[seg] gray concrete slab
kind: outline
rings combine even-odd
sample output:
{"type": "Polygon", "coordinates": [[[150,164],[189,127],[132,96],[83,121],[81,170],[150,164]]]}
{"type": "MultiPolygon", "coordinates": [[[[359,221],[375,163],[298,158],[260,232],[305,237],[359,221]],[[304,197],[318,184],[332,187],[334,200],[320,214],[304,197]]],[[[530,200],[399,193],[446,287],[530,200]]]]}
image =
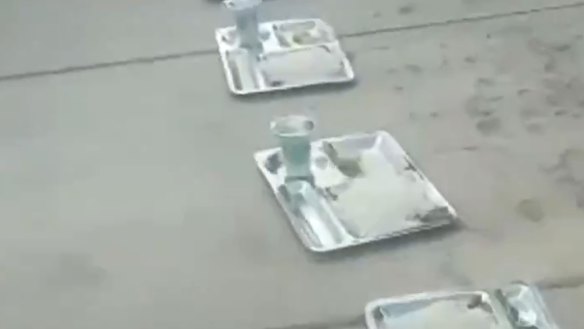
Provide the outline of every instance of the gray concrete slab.
{"type": "MultiPolygon", "coordinates": [[[[203,56],[0,83],[0,269],[0,328],[36,328],[282,328],[355,327],[365,302],[383,296],[459,286],[492,286],[512,279],[547,280],[584,274],[584,264],[575,261],[582,247],[584,184],[584,142],[581,137],[584,110],[582,94],[582,8],[347,39],[360,80],[353,88],[316,90],[243,99],[228,96],[216,56],[203,56]],[[385,129],[394,134],[462,215],[465,225],[460,230],[421,235],[416,239],[377,244],[328,256],[312,255],[301,247],[255,168],[250,153],[274,144],[266,127],[273,116],[306,110],[317,116],[320,136],[385,129]]],[[[561,315],[563,323],[577,323],[579,314],[567,311],[561,315]]],[[[561,294],[555,307],[564,310],[561,294]]]]}
{"type": "Polygon", "coordinates": [[[584,291],[583,287],[578,289],[563,289],[548,291],[544,292],[544,296],[549,307],[556,321],[561,328],[569,329],[574,328],[580,328],[584,327],[584,319],[579,313],[584,302],[584,291]]]}
{"type": "MultiPolygon", "coordinates": [[[[48,1],[20,0],[5,0],[0,3],[0,76],[11,76],[34,72],[41,72],[134,59],[215,51],[213,31],[216,27],[231,24],[229,16],[216,1],[205,0],[133,1],[52,0],[48,1]]],[[[494,15],[545,7],[550,7],[583,3],[575,0],[492,0],[487,2],[472,0],[444,0],[439,2],[432,0],[393,1],[363,0],[275,0],[266,2],[262,11],[264,19],[310,16],[323,17],[333,25],[341,35],[360,33],[471,17],[494,15]]]]}

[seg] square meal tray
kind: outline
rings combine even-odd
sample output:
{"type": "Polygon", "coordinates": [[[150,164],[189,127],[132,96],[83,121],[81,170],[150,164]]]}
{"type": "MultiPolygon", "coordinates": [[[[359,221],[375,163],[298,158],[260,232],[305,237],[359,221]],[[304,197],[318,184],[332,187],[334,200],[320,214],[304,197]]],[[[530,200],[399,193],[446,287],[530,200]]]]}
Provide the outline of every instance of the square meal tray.
{"type": "Polygon", "coordinates": [[[300,239],[307,248],[315,252],[326,252],[440,227],[456,223],[457,215],[453,208],[415,165],[394,138],[385,131],[353,135],[323,139],[312,143],[311,166],[314,177],[314,184],[303,181],[286,182],[286,172],[281,160],[280,148],[258,151],[254,156],[257,165],[264,176],[300,239]]]}
{"type": "Polygon", "coordinates": [[[368,329],[403,329],[426,328],[471,329],[558,329],[557,325],[550,315],[541,295],[535,286],[522,282],[514,282],[501,288],[475,291],[452,291],[430,292],[376,300],[368,303],[365,309],[365,317],[368,329]]]}
{"type": "Polygon", "coordinates": [[[228,86],[232,93],[242,95],[297,88],[311,85],[324,84],[344,83],[354,80],[354,72],[350,63],[337,40],[333,29],[320,19],[295,19],[289,20],[272,21],[261,23],[259,27],[263,50],[257,54],[239,46],[239,40],[235,26],[217,29],[215,35],[228,86]]]}

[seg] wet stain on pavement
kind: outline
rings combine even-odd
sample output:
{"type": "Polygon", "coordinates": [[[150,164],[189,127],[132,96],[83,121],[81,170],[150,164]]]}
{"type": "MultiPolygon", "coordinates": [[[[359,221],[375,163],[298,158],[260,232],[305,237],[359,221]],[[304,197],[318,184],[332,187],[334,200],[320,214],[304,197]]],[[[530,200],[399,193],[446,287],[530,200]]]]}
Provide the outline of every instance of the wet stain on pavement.
{"type": "Polygon", "coordinates": [[[481,77],[482,78],[478,78],[475,83],[478,87],[492,86],[494,85],[494,81],[493,80],[489,78],[481,77]]]}
{"type": "Polygon", "coordinates": [[[532,91],[528,88],[521,88],[517,90],[517,95],[519,96],[523,96],[528,94],[532,91]]]}
{"type": "Polygon", "coordinates": [[[545,213],[543,208],[538,200],[531,198],[527,198],[529,199],[524,199],[517,203],[516,208],[516,212],[523,218],[532,222],[540,222],[545,218],[545,213]]]}
{"type": "Polygon", "coordinates": [[[403,15],[407,15],[412,14],[415,10],[415,6],[412,4],[406,4],[408,5],[401,6],[398,10],[399,14],[403,15]]]}
{"type": "Polygon", "coordinates": [[[475,145],[472,145],[468,146],[462,147],[462,150],[472,152],[472,151],[476,151],[480,148],[479,147],[475,145]]]}
{"type": "Polygon", "coordinates": [[[574,42],[578,42],[578,35],[574,36],[563,36],[561,41],[554,41],[552,42],[535,37],[530,38],[527,42],[527,50],[540,59],[543,64],[543,68],[544,77],[541,81],[541,89],[543,100],[555,117],[561,117],[569,114],[573,118],[579,118],[583,115],[584,111],[578,104],[584,100],[584,95],[581,90],[584,90],[584,82],[578,72],[574,72],[574,66],[579,66],[581,54],[579,54],[574,42]]]}
{"type": "Polygon", "coordinates": [[[557,45],[552,47],[553,50],[557,52],[564,52],[569,50],[573,47],[569,44],[566,43],[564,44],[557,45]]]}
{"type": "Polygon", "coordinates": [[[464,58],[464,62],[468,63],[469,64],[473,64],[477,62],[477,58],[475,56],[469,55],[464,58]]]}
{"type": "Polygon", "coordinates": [[[476,124],[476,129],[483,135],[487,136],[491,136],[496,134],[500,132],[502,128],[502,120],[496,117],[490,117],[479,120],[476,124]]]}
{"type": "Polygon", "coordinates": [[[422,68],[420,66],[413,64],[409,64],[405,67],[407,71],[414,74],[418,74],[422,73],[422,68]]]}
{"type": "Polygon", "coordinates": [[[554,112],[554,116],[559,117],[565,116],[565,115],[569,114],[569,111],[566,109],[559,109],[555,111],[554,112]]]}
{"type": "Polygon", "coordinates": [[[559,156],[556,164],[549,168],[543,168],[544,173],[551,175],[559,185],[564,186],[567,190],[571,192],[575,199],[578,207],[584,210],[584,150],[577,148],[566,148],[559,156]]]}

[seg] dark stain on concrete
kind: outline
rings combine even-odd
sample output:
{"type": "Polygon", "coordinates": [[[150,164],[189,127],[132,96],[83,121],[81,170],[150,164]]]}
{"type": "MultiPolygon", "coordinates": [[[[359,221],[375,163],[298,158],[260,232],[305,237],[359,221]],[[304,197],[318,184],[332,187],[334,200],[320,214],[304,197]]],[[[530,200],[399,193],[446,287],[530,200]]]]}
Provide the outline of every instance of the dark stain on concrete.
{"type": "Polygon", "coordinates": [[[584,210],[584,150],[577,148],[566,148],[559,156],[556,164],[548,168],[542,168],[543,172],[552,176],[558,184],[562,185],[571,192],[574,197],[578,207],[584,210]]]}
{"type": "Polygon", "coordinates": [[[522,88],[517,90],[517,94],[518,96],[522,96],[526,95],[532,91],[528,88],[522,88]]]}
{"type": "Polygon", "coordinates": [[[559,110],[554,111],[554,116],[559,117],[565,116],[565,115],[569,113],[569,111],[565,109],[557,109],[559,110]]]}
{"type": "Polygon", "coordinates": [[[469,151],[475,151],[479,149],[479,147],[475,145],[470,145],[472,146],[468,146],[462,147],[462,150],[469,151]]]}
{"type": "Polygon", "coordinates": [[[409,64],[405,66],[406,70],[414,74],[418,74],[422,73],[422,68],[420,66],[413,64],[409,64]]]}
{"type": "Polygon", "coordinates": [[[557,52],[564,52],[568,51],[573,47],[569,44],[566,43],[564,44],[557,45],[552,47],[553,50],[557,52]]]}
{"type": "Polygon", "coordinates": [[[382,13],[378,11],[374,11],[372,14],[372,17],[375,18],[379,18],[383,15],[380,14],[382,13]]]}
{"type": "Polygon", "coordinates": [[[569,38],[571,39],[558,42],[549,42],[536,38],[532,38],[528,40],[527,45],[528,49],[540,58],[543,63],[543,69],[546,73],[541,81],[541,86],[543,90],[546,104],[553,109],[562,108],[559,112],[555,111],[554,116],[558,117],[568,115],[576,119],[582,116],[578,104],[584,100],[584,95],[581,90],[584,90],[584,82],[578,73],[574,72],[572,67],[579,65],[578,58],[574,46],[570,43],[574,42],[574,37],[569,38]]]}
{"type": "Polygon", "coordinates": [[[477,62],[477,58],[475,56],[469,55],[467,56],[465,56],[464,61],[465,62],[469,64],[473,64],[477,62]]]}
{"type": "Polygon", "coordinates": [[[404,87],[402,86],[396,86],[395,85],[394,90],[398,92],[402,92],[404,89],[404,87]]]}
{"type": "Polygon", "coordinates": [[[482,87],[493,86],[494,84],[493,80],[489,78],[481,77],[477,79],[475,83],[478,87],[482,87]]]}
{"type": "Polygon", "coordinates": [[[533,198],[527,198],[529,199],[524,199],[517,203],[515,209],[518,214],[523,218],[532,222],[541,222],[545,217],[545,213],[543,208],[538,200],[533,198]]]}
{"type": "Polygon", "coordinates": [[[407,15],[412,14],[415,10],[415,6],[412,4],[406,4],[408,5],[401,6],[398,10],[399,14],[403,15],[407,15]]]}
{"type": "Polygon", "coordinates": [[[499,133],[502,128],[502,120],[496,117],[489,117],[480,120],[476,123],[476,127],[479,132],[483,135],[487,136],[491,136],[496,134],[499,133]]]}
{"type": "Polygon", "coordinates": [[[388,45],[380,45],[372,47],[372,49],[380,51],[386,51],[392,48],[388,45]]]}

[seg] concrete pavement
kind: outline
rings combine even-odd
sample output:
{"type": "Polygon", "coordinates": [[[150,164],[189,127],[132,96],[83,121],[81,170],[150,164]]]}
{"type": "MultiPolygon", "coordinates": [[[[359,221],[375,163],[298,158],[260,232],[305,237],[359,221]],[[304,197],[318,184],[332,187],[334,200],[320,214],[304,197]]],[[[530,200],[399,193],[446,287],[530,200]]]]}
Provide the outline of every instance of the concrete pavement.
{"type": "MultiPolygon", "coordinates": [[[[9,23],[0,33],[3,50],[0,89],[0,291],[0,327],[5,328],[358,328],[364,303],[374,298],[431,289],[465,286],[492,286],[517,278],[558,283],[544,294],[563,328],[580,328],[583,323],[578,311],[584,302],[584,266],[581,259],[584,203],[584,99],[582,95],[584,8],[566,1],[465,2],[447,1],[441,7],[430,1],[386,4],[382,1],[341,0],[347,11],[339,11],[335,1],[299,1],[316,14],[328,18],[343,35],[344,47],[350,52],[359,80],[355,86],[312,90],[241,99],[228,95],[217,56],[209,52],[212,27],[226,22],[226,16],[209,2],[87,2],[4,2],[9,23]],[[396,137],[461,214],[465,224],[460,230],[421,235],[414,239],[377,244],[327,256],[315,256],[301,247],[255,168],[250,153],[274,145],[266,126],[273,116],[307,110],[318,119],[320,136],[386,129],[396,137]],[[51,30],[43,26],[47,11],[65,13],[69,10],[80,23],[106,20],[83,31],[68,23],[72,16],[50,21],[51,30]],[[197,48],[205,51],[157,60],[156,55],[188,52],[197,48]],[[481,14],[497,14],[487,19],[465,19],[481,14]],[[50,43],[51,31],[65,31],[50,43]],[[375,31],[401,25],[397,32],[375,31]],[[368,15],[395,18],[376,21],[368,15]],[[154,28],[167,29],[160,36],[154,28]],[[415,8],[404,14],[403,6],[415,8]]],[[[287,15],[300,6],[292,0],[274,0],[266,5],[287,15]]]]}
{"type": "MultiPolygon", "coordinates": [[[[214,0],[168,0],[163,2],[154,0],[130,1],[100,0],[52,0],[48,1],[28,0],[3,0],[0,12],[0,43],[2,47],[0,54],[0,76],[9,77],[79,68],[151,58],[155,59],[213,53],[215,49],[213,30],[217,27],[231,24],[229,14],[214,0]]],[[[474,0],[419,0],[415,1],[345,0],[340,3],[336,0],[269,0],[262,6],[262,17],[266,19],[293,17],[321,17],[334,26],[340,35],[354,35],[375,33],[379,31],[406,28],[414,26],[540,10],[562,6],[581,6],[583,1],[569,0],[523,0],[519,1],[493,0],[487,2],[474,0]]]]}

